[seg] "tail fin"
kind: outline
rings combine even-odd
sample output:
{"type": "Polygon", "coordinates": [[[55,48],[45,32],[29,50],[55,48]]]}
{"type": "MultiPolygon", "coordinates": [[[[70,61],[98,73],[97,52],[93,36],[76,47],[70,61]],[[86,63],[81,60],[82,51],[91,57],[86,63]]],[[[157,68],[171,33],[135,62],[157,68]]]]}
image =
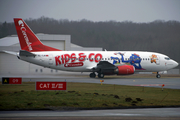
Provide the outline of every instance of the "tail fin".
{"type": "Polygon", "coordinates": [[[36,36],[33,32],[24,21],[20,18],[14,18],[14,21],[17,32],[18,35],[21,48],[21,50],[25,50],[31,52],[46,51],[61,51],[61,50],[47,46],[42,44],[41,42],[36,36]]]}

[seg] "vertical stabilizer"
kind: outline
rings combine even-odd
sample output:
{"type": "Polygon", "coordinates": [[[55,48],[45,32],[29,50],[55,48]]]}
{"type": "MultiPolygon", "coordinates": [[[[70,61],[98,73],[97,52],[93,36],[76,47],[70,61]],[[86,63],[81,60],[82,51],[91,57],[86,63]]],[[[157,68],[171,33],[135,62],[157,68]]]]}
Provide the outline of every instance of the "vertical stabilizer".
{"type": "Polygon", "coordinates": [[[17,32],[18,35],[21,48],[21,50],[25,50],[31,52],[46,51],[61,51],[61,50],[47,46],[41,43],[41,42],[33,32],[24,21],[20,18],[14,18],[14,21],[17,32]]]}

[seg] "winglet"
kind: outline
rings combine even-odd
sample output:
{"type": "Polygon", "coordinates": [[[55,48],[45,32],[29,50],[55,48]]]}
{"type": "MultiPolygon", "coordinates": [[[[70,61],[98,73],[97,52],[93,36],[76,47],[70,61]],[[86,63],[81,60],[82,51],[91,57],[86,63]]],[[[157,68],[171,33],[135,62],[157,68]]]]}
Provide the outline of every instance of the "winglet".
{"type": "Polygon", "coordinates": [[[61,51],[61,50],[47,46],[41,43],[41,42],[33,32],[24,21],[20,18],[14,18],[14,21],[17,32],[18,35],[21,48],[21,50],[25,50],[31,52],[47,51],[61,51]]]}

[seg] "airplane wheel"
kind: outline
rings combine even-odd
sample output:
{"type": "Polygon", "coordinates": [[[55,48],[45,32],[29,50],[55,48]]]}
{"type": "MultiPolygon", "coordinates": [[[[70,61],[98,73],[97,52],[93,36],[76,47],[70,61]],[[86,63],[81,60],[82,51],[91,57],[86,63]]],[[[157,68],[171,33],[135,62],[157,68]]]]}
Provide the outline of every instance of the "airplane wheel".
{"type": "Polygon", "coordinates": [[[156,77],[159,78],[162,76],[159,74],[157,74],[156,77]]]}
{"type": "Polygon", "coordinates": [[[104,78],[104,74],[103,73],[99,73],[98,76],[100,78],[104,78]]]}
{"type": "Polygon", "coordinates": [[[96,74],[94,73],[90,73],[89,77],[90,75],[90,78],[95,78],[96,76],[96,74]]]}

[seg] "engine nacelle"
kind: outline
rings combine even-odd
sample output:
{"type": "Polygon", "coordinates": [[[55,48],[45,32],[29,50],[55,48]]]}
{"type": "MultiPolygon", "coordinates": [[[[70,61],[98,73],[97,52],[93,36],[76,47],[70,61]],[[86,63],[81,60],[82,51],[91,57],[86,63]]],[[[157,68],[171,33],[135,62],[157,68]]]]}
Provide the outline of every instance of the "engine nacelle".
{"type": "Polygon", "coordinates": [[[130,65],[124,65],[120,66],[117,66],[117,70],[116,68],[114,72],[118,75],[127,75],[134,74],[135,70],[134,66],[130,65]]]}

